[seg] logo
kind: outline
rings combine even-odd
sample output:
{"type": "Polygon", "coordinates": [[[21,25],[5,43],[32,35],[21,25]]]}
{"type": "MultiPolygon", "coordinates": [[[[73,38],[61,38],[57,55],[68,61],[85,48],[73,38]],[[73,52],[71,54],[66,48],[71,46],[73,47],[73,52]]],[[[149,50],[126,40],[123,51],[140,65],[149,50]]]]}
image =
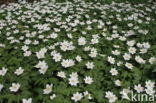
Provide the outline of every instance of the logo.
{"type": "Polygon", "coordinates": [[[133,102],[138,102],[136,101],[141,102],[152,102],[156,100],[156,95],[150,95],[146,94],[136,93],[131,92],[129,96],[128,97],[129,100],[133,102]]]}

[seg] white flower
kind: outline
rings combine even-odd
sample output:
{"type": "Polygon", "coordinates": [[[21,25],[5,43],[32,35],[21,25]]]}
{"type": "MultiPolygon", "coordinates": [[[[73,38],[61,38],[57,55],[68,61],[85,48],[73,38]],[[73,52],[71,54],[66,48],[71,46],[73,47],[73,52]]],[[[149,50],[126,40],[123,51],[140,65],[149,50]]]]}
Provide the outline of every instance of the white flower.
{"type": "Polygon", "coordinates": [[[119,34],[114,34],[110,37],[114,38],[118,38],[119,36],[119,34]]]}
{"type": "Polygon", "coordinates": [[[26,40],[25,40],[24,44],[25,44],[29,45],[31,42],[32,41],[28,39],[26,40]]]}
{"type": "Polygon", "coordinates": [[[142,54],[147,53],[147,49],[140,49],[140,53],[142,54]]]}
{"type": "Polygon", "coordinates": [[[67,80],[69,80],[69,84],[72,86],[77,86],[77,85],[79,82],[78,77],[72,77],[67,80]]]}
{"type": "Polygon", "coordinates": [[[146,91],[146,93],[150,95],[154,95],[155,94],[155,90],[152,89],[154,88],[148,88],[144,90],[146,91]]]}
{"type": "Polygon", "coordinates": [[[149,60],[149,63],[152,64],[156,63],[156,58],[155,57],[151,57],[149,60]]]}
{"type": "Polygon", "coordinates": [[[87,69],[93,69],[94,67],[94,66],[93,62],[88,62],[86,63],[87,69]]]}
{"type": "Polygon", "coordinates": [[[60,71],[60,72],[57,73],[57,76],[62,78],[66,78],[65,72],[60,71]]]}
{"type": "Polygon", "coordinates": [[[51,101],[52,100],[57,96],[54,94],[50,96],[51,101]]]}
{"type": "Polygon", "coordinates": [[[137,47],[142,48],[143,48],[143,45],[141,43],[137,43],[137,47]]]}
{"type": "Polygon", "coordinates": [[[130,99],[128,96],[128,93],[132,92],[128,89],[124,89],[119,93],[121,94],[123,99],[131,100],[130,99]]]}
{"type": "Polygon", "coordinates": [[[120,48],[120,46],[118,45],[112,45],[116,48],[120,48]]]}
{"type": "Polygon", "coordinates": [[[89,56],[92,57],[96,57],[97,55],[97,50],[94,48],[92,48],[90,53],[89,56]]]}
{"type": "Polygon", "coordinates": [[[149,80],[144,83],[147,85],[144,85],[148,88],[154,88],[155,82],[153,82],[150,80],[149,80]]]}
{"type": "Polygon", "coordinates": [[[47,52],[47,49],[45,48],[41,48],[40,52],[45,53],[47,52]]]}
{"type": "Polygon", "coordinates": [[[22,99],[22,103],[32,103],[32,99],[33,98],[25,99],[26,98],[22,99]]]}
{"type": "Polygon", "coordinates": [[[56,63],[57,62],[61,61],[62,55],[60,53],[56,53],[53,55],[53,59],[56,63]]]}
{"type": "Polygon", "coordinates": [[[118,75],[118,70],[117,72],[116,68],[112,68],[110,71],[110,73],[114,76],[118,75]]]}
{"type": "Polygon", "coordinates": [[[135,54],[136,52],[136,48],[132,47],[131,46],[128,50],[131,54],[135,54]]]}
{"type": "Polygon", "coordinates": [[[8,68],[7,70],[4,66],[0,71],[0,76],[4,76],[7,72],[8,68]]]}
{"type": "Polygon", "coordinates": [[[133,65],[130,63],[126,62],[125,66],[129,69],[133,69],[133,65]]]}
{"type": "Polygon", "coordinates": [[[117,99],[117,97],[113,94],[114,93],[109,91],[107,92],[106,93],[105,97],[109,99],[109,103],[114,103],[117,99]]]}
{"type": "Polygon", "coordinates": [[[33,44],[35,45],[39,44],[39,41],[35,40],[34,40],[33,44]]]}
{"type": "Polygon", "coordinates": [[[24,45],[23,47],[22,45],[22,50],[25,51],[26,51],[30,48],[28,46],[24,45]]]}
{"type": "Polygon", "coordinates": [[[57,52],[58,51],[54,50],[51,52],[51,56],[55,56],[53,55],[57,54],[57,52]]]}
{"type": "Polygon", "coordinates": [[[131,56],[130,54],[126,53],[123,55],[123,58],[126,60],[130,60],[131,56]]]}
{"type": "Polygon", "coordinates": [[[76,56],[76,60],[79,62],[83,61],[82,60],[81,56],[76,56]]]}
{"type": "Polygon", "coordinates": [[[75,101],[75,102],[80,101],[83,97],[82,93],[76,92],[78,93],[73,94],[73,97],[71,99],[75,101]]]}
{"type": "MultiPolygon", "coordinates": [[[[83,31],[82,32],[83,35],[87,34],[87,32],[83,31]]],[[[86,24],[84,22],[81,24],[86,24]]]]}
{"type": "Polygon", "coordinates": [[[3,84],[0,84],[0,93],[3,88],[4,87],[3,84]]]}
{"type": "Polygon", "coordinates": [[[66,41],[64,39],[64,41],[60,43],[60,46],[61,50],[65,51],[70,50],[72,50],[76,48],[74,47],[72,42],[66,41]]]}
{"type": "Polygon", "coordinates": [[[140,93],[144,91],[144,87],[143,87],[139,84],[137,85],[135,85],[134,88],[138,93],[140,93]]]}
{"type": "Polygon", "coordinates": [[[126,39],[126,37],[122,36],[119,37],[119,38],[121,41],[125,41],[126,39]]]}
{"type": "Polygon", "coordinates": [[[12,86],[9,88],[11,92],[17,92],[19,90],[20,86],[20,84],[18,83],[12,83],[12,86]]]}
{"type": "Polygon", "coordinates": [[[54,39],[58,37],[58,34],[54,33],[52,33],[51,35],[50,33],[50,38],[53,38],[54,39]]]}
{"type": "Polygon", "coordinates": [[[39,68],[40,68],[39,71],[41,74],[45,74],[48,68],[48,66],[45,61],[39,61],[39,63],[34,67],[39,68]]]}
{"type": "Polygon", "coordinates": [[[121,53],[117,50],[111,52],[115,55],[119,55],[121,53]]]}
{"type": "Polygon", "coordinates": [[[83,92],[84,96],[88,96],[87,97],[90,101],[92,99],[91,95],[88,91],[84,91],[86,92],[83,92]]]}
{"type": "Polygon", "coordinates": [[[91,100],[92,98],[91,94],[88,94],[88,99],[91,100]]]}
{"type": "Polygon", "coordinates": [[[86,38],[82,37],[81,36],[78,40],[78,45],[85,45],[86,43],[86,38]]]}
{"type": "Polygon", "coordinates": [[[100,34],[96,34],[91,36],[95,39],[101,38],[99,36],[99,35],[100,34]]]}
{"type": "Polygon", "coordinates": [[[41,74],[45,74],[48,68],[40,68],[39,71],[41,74]]]}
{"type": "Polygon", "coordinates": [[[150,44],[148,43],[143,43],[143,47],[146,49],[149,49],[150,48],[150,44]]]}
{"type": "Polygon", "coordinates": [[[137,62],[141,64],[145,64],[146,61],[139,56],[135,56],[136,63],[137,62]]]}
{"type": "Polygon", "coordinates": [[[88,51],[92,48],[89,46],[85,47],[84,46],[84,51],[88,51]]]}
{"type": "Polygon", "coordinates": [[[5,44],[0,44],[0,47],[5,47],[5,44]]]}
{"type": "Polygon", "coordinates": [[[48,66],[46,62],[44,61],[38,61],[40,62],[36,65],[34,66],[37,68],[48,68],[48,66]]]}
{"type": "Polygon", "coordinates": [[[24,57],[25,55],[26,57],[31,55],[32,54],[31,51],[25,51],[24,53],[24,57]]]}
{"type": "Polygon", "coordinates": [[[63,59],[61,63],[62,66],[66,68],[71,67],[75,65],[75,61],[71,59],[63,59]]]}
{"type": "Polygon", "coordinates": [[[77,72],[72,72],[70,75],[71,78],[77,78],[78,76],[77,72]]]}
{"type": "Polygon", "coordinates": [[[107,91],[105,96],[106,98],[110,98],[113,94],[113,92],[107,91]]]}
{"type": "Polygon", "coordinates": [[[116,86],[121,86],[121,81],[120,80],[116,80],[115,83],[116,86]]]}
{"type": "Polygon", "coordinates": [[[133,47],[136,42],[135,40],[130,40],[132,41],[127,41],[127,45],[132,47],[132,45],[133,47]]]}
{"type": "Polygon", "coordinates": [[[95,38],[94,38],[92,39],[91,40],[91,44],[95,44],[99,43],[99,40],[95,38]]]}
{"type": "Polygon", "coordinates": [[[120,61],[118,63],[117,61],[117,66],[120,66],[124,63],[120,61]]]}
{"type": "Polygon", "coordinates": [[[88,84],[92,84],[93,83],[93,79],[89,76],[86,76],[84,79],[85,83],[88,84]]]}
{"type": "Polygon", "coordinates": [[[73,38],[72,35],[73,34],[69,34],[68,32],[67,37],[71,39],[73,38]]]}
{"type": "Polygon", "coordinates": [[[40,48],[42,49],[38,52],[36,52],[36,55],[38,59],[44,58],[45,56],[46,51],[47,53],[47,49],[45,48],[40,48]]]}
{"type": "Polygon", "coordinates": [[[83,92],[84,96],[88,95],[89,93],[90,92],[87,91],[83,92]]]}
{"type": "Polygon", "coordinates": [[[49,94],[52,90],[53,84],[47,84],[45,89],[43,90],[43,94],[49,94]]]}
{"type": "Polygon", "coordinates": [[[20,75],[24,72],[24,68],[23,70],[22,67],[20,67],[17,69],[16,70],[14,73],[19,76],[20,75]]]}
{"type": "Polygon", "coordinates": [[[133,27],[133,24],[131,23],[128,24],[129,27],[133,27]]]}
{"type": "Polygon", "coordinates": [[[115,64],[115,60],[112,56],[108,56],[108,62],[111,64],[115,64]]]}

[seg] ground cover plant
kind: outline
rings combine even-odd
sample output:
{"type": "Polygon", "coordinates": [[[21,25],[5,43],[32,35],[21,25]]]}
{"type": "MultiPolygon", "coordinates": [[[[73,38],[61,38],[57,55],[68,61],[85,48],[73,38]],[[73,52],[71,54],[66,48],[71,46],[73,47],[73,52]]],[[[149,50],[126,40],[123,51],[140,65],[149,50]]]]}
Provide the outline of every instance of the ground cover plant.
{"type": "Polygon", "coordinates": [[[0,103],[76,103],[131,103],[129,94],[133,92],[136,93],[144,93],[148,95],[155,95],[156,69],[156,2],[149,1],[145,3],[133,4],[127,2],[115,3],[117,2],[105,3],[79,1],[56,3],[58,2],[47,0],[41,0],[40,2],[28,3],[24,1],[17,3],[11,3],[7,5],[1,5],[0,8],[0,103]]]}

